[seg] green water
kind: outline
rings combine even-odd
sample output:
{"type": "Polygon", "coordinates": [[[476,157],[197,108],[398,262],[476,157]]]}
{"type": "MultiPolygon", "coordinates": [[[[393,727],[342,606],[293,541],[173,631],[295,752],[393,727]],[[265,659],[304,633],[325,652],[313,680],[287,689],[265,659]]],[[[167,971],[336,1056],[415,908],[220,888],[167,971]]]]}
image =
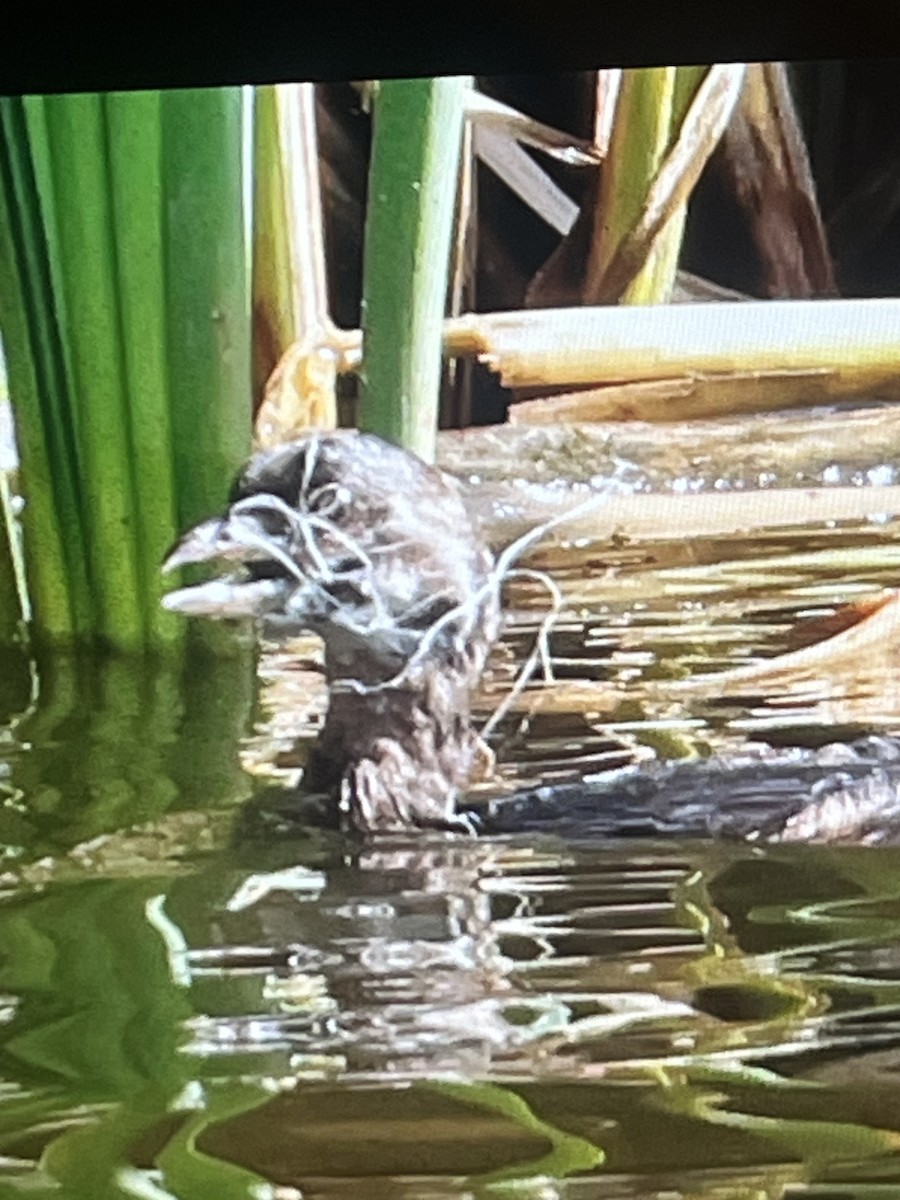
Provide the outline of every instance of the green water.
{"type": "Polygon", "coordinates": [[[238,752],[260,716],[253,702],[251,662],[238,658],[152,667],[123,663],[45,663],[37,701],[26,663],[10,659],[4,672],[3,869],[0,884],[0,1195],[55,1198],[406,1197],[880,1197],[900,1194],[900,851],[641,842],[584,849],[525,838],[471,842],[433,836],[360,847],[273,816],[240,767],[238,752]]]}

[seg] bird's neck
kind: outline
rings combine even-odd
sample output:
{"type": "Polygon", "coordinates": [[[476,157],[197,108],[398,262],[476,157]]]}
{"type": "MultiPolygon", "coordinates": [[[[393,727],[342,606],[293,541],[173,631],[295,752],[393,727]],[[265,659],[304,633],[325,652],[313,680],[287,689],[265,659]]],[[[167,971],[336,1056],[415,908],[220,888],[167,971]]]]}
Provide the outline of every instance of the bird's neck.
{"type": "Polygon", "coordinates": [[[493,758],[473,725],[472,700],[496,634],[496,613],[487,614],[459,654],[427,657],[414,674],[415,683],[362,692],[341,687],[340,679],[333,681],[325,723],[305,772],[304,783],[312,791],[328,791],[339,798],[351,824],[369,830],[394,830],[420,826],[453,826],[456,800],[472,781],[486,773],[493,758]]]}

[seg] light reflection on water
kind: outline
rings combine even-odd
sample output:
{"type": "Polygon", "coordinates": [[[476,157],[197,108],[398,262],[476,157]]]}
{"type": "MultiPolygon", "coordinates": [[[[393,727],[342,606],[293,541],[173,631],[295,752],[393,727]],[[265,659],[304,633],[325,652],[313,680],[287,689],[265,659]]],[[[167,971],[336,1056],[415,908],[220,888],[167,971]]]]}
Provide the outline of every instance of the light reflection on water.
{"type": "Polygon", "coordinates": [[[139,835],[115,834],[67,859],[64,827],[55,862],[19,863],[24,886],[9,885],[0,910],[0,1072],[0,1168],[10,1181],[63,1181],[62,1195],[79,1196],[77,1163],[91,1162],[96,1194],[125,1195],[122,1164],[177,1196],[253,1195],[249,1181],[270,1180],[306,1195],[481,1196],[529,1179],[525,1195],[666,1197],[781,1196],[790,1180],[900,1176],[893,1159],[900,1136],[900,882],[900,851],[670,842],[571,847],[543,838],[393,841],[354,851],[336,837],[273,825],[270,813],[169,809],[139,835]]]}
{"type": "Polygon", "coordinates": [[[777,1197],[784,1180],[889,1171],[900,1139],[900,954],[900,852],[648,843],[578,849],[526,840],[382,844],[348,857],[340,841],[287,835],[271,845],[231,830],[200,853],[186,836],[154,878],[95,877],[7,895],[0,924],[0,989],[6,996],[0,1133],[2,1153],[21,1164],[43,1151],[65,1182],[79,1131],[85,1153],[122,1155],[140,1166],[164,1161],[176,1179],[191,1154],[204,1190],[174,1195],[214,1195],[216,1164],[296,1187],[303,1196],[341,1195],[370,1181],[385,1195],[479,1195],[498,1171],[529,1178],[555,1173],[560,1196],[594,1195],[586,1180],[611,1177],[601,1194],[718,1196],[730,1185],[777,1197]],[[190,1155],[172,1128],[198,1111],[203,1114],[190,1155]],[[117,1119],[130,1133],[122,1143],[112,1137],[117,1119]]]}
{"type": "MultiPolygon", "coordinates": [[[[296,659],[264,656],[262,709],[253,708],[246,660],[138,668],[135,664],[50,664],[37,707],[30,711],[29,672],[6,673],[0,700],[12,729],[2,746],[4,803],[0,811],[7,869],[0,879],[0,1195],[72,1196],[632,1197],[638,1199],[883,1195],[900,1186],[900,850],[650,841],[577,845],[546,837],[392,840],[360,850],[323,831],[304,829],[262,798],[247,800],[251,774],[294,777],[320,720],[324,695],[313,645],[296,659]]],[[[644,756],[683,756],[736,745],[748,732],[802,745],[823,722],[821,701],[789,694],[717,698],[669,689],[672,680],[771,657],[790,648],[796,621],[878,593],[895,580],[894,527],[762,536],[756,543],[651,543],[619,554],[583,547],[544,559],[562,583],[567,608],[552,637],[555,685],[531,688],[496,736],[503,786],[577,777],[644,756]],[[839,544],[846,559],[830,573],[821,554],[839,544]]],[[[826,741],[862,730],[896,731],[896,669],[889,652],[828,697],[826,741]]],[[[509,595],[513,617],[480,706],[487,715],[511,680],[539,621],[538,594],[519,587],[509,595]]]]}

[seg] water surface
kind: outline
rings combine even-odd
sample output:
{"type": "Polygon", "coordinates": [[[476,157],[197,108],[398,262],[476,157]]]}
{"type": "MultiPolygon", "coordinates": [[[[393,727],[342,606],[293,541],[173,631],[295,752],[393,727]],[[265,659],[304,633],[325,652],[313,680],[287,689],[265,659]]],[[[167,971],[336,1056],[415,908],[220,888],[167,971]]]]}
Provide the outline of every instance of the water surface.
{"type": "MultiPolygon", "coordinates": [[[[589,842],[523,835],[475,840],[423,835],[360,846],[300,822],[266,791],[298,777],[325,703],[317,648],[311,643],[262,653],[258,696],[248,655],[160,664],[51,658],[38,666],[9,655],[0,683],[0,1195],[44,1198],[318,1198],[605,1197],[662,1200],[889,1197],[900,1191],[900,849],[650,841],[589,842]]],[[[679,690],[680,680],[772,658],[796,647],[798,626],[883,595],[897,578],[897,521],[875,511],[863,520],[698,537],[664,536],[554,546],[532,556],[562,587],[563,611],[550,636],[551,683],[535,677],[493,735],[500,773],[474,796],[582,777],[626,762],[706,754],[762,739],[789,747],[899,731],[897,668],[891,648],[814,692],[774,687],[754,696],[679,690]]],[[[543,587],[532,579],[510,583],[508,629],[478,707],[486,719],[514,680],[547,608],[543,587]]],[[[881,462],[884,429],[865,425],[848,472],[881,462]]]]}

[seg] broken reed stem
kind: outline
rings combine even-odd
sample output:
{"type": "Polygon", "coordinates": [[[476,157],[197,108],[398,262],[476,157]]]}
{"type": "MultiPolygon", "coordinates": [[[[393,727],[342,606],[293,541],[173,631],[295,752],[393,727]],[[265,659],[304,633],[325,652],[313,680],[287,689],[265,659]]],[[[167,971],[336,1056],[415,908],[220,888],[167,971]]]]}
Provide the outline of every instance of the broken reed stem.
{"type": "Polygon", "coordinates": [[[283,96],[279,97],[279,117],[282,158],[287,167],[288,217],[287,227],[294,269],[290,277],[300,338],[312,338],[314,334],[331,330],[326,260],[324,221],[321,192],[314,84],[282,85],[283,96]]]}
{"type": "Polygon", "coordinates": [[[599,71],[597,76],[595,114],[594,143],[597,155],[603,160],[609,153],[616,107],[622,79],[622,68],[607,68],[599,71]]]}
{"type": "Polygon", "coordinates": [[[254,395],[261,401],[255,424],[255,443],[260,448],[278,444],[299,427],[334,428],[337,424],[336,382],[339,335],[330,316],[318,145],[315,84],[300,84],[258,89],[256,122],[255,239],[253,293],[255,374],[254,395]]]}
{"type": "MultiPolygon", "coordinates": [[[[624,70],[620,83],[609,145],[603,172],[586,274],[584,297],[588,303],[596,303],[605,297],[605,277],[618,249],[637,225],[646,207],[647,195],[668,147],[675,122],[676,67],[624,70]]],[[[624,304],[664,302],[670,297],[681,232],[674,223],[672,227],[675,236],[674,257],[668,244],[657,246],[644,256],[631,278],[625,280],[624,304]]]]}
{"type": "Polygon", "coordinates": [[[760,260],[764,293],[772,298],[836,297],[837,293],[834,268],[809,157],[785,62],[749,63],[741,98],[723,138],[722,165],[736,199],[745,211],[760,260]]]}
{"type": "Polygon", "coordinates": [[[582,505],[558,512],[555,524],[566,539],[608,540],[614,537],[629,541],[745,536],[761,531],[806,527],[822,527],[833,521],[864,521],[873,515],[900,516],[900,486],[896,486],[785,488],[747,492],[687,494],[626,494],[594,497],[597,508],[585,511],[582,505]]]}
{"type": "MultiPolygon", "coordinates": [[[[469,314],[443,322],[444,354],[479,359],[500,375],[505,387],[558,387],[742,373],[835,372],[843,385],[860,387],[898,378],[900,298],[854,300],[733,302],[624,307],[569,308],[469,314]]],[[[363,336],[357,331],[342,331],[334,343],[340,372],[360,369],[363,336]]]]}
{"type": "Polygon", "coordinates": [[[794,301],[540,310],[467,316],[445,322],[445,346],[448,353],[474,355],[500,375],[503,385],[513,388],[594,384],[736,372],[837,371],[843,380],[896,376],[900,322],[900,300],[892,298],[842,301],[794,301]]]}
{"type": "Polygon", "coordinates": [[[624,232],[594,281],[592,299],[613,302],[624,291],[625,303],[662,302],[670,298],[674,286],[688,199],[726,129],[743,89],[745,69],[743,63],[710,67],[692,96],[696,71],[681,69],[673,84],[673,126],[676,138],[657,167],[632,225],[624,232]],[[687,108],[682,122],[681,112],[687,108]]]}
{"type": "Polygon", "coordinates": [[[895,396],[899,379],[865,374],[857,378],[846,378],[841,372],[818,371],[746,372],[684,376],[659,380],[641,380],[574,391],[520,402],[511,407],[508,416],[509,425],[581,424],[628,421],[659,423],[754,414],[823,406],[883,387],[882,399],[895,396]]]}

